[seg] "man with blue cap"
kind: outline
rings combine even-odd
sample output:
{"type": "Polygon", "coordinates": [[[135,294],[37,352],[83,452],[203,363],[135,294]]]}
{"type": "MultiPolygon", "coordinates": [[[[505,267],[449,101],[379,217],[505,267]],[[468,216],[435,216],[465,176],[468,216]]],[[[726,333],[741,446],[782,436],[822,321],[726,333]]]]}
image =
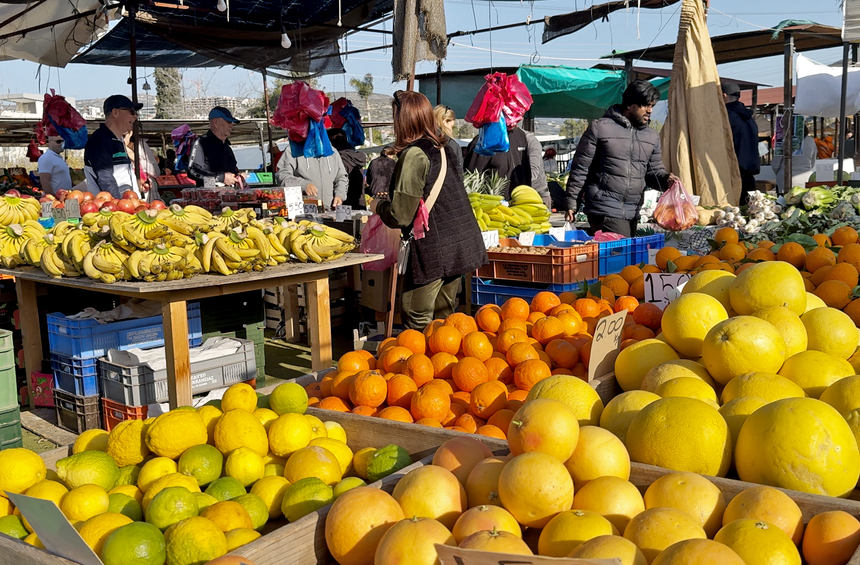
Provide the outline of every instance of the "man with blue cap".
{"type": "Polygon", "coordinates": [[[197,181],[198,187],[219,182],[229,186],[234,186],[239,183],[239,173],[236,160],[228,138],[232,131],[233,126],[240,121],[235,119],[227,108],[216,106],[210,111],[209,116],[210,127],[208,132],[197,140],[191,152],[189,168],[189,176],[197,181]]]}
{"type": "Polygon", "coordinates": [[[127,152],[123,137],[133,129],[133,125],[137,118],[137,113],[144,104],[133,102],[125,95],[112,95],[103,102],[105,121],[88,139],[84,153],[84,169],[88,191],[94,194],[104,191],[119,199],[126,190],[137,192],[133,164],[127,152]]]}

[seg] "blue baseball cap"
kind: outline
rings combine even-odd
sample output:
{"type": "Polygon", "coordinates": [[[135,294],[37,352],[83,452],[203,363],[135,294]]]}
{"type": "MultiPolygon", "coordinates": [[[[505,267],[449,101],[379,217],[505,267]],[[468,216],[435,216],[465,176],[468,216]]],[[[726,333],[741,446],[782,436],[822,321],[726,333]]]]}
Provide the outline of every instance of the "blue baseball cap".
{"type": "Polygon", "coordinates": [[[226,108],[219,106],[215,106],[210,112],[208,117],[210,120],[216,118],[221,118],[229,122],[234,123],[239,123],[239,120],[235,119],[232,115],[230,111],[226,108]]]}
{"type": "Polygon", "coordinates": [[[114,109],[132,109],[136,111],[141,109],[144,105],[141,103],[134,104],[128,97],[122,95],[113,95],[104,100],[103,106],[103,110],[106,116],[114,109]]]}

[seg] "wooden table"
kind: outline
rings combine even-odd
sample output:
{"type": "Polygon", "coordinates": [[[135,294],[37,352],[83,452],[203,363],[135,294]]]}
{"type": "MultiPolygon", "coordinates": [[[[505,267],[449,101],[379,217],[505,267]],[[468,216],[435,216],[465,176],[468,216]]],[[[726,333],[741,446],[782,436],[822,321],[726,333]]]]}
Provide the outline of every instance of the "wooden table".
{"type": "MultiPolygon", "coordinates": [[[[339,259],[323,263],[289,263],[267,268],[261,272],[240,273],[228,276],[207,274],[177,281],[165,282],[132,281],[103,284],[83,276],[76,278],[51,278],[40,270],[31,267],[16,269],[0,269],[1,274],[15,275],[28,386],[32,386],[28,375],[42,370],[43,352],[37,299],[37,285],[42,284],[70,287],[122,296],[160,301],[162,307],[170,408],[190,405],[192,400],[188,338],[187,301],[274,287],[288,287],[296,284],[307,283],[309,341],[312,353],[312,370],[317,371],[331,367],[332,357],[328,278],[328,270],[358,265],[383,258],[379,255],[350,253],[339,259]]],[[[32,409],[34,396],[31,388],[30,401],[32,409]]]]}

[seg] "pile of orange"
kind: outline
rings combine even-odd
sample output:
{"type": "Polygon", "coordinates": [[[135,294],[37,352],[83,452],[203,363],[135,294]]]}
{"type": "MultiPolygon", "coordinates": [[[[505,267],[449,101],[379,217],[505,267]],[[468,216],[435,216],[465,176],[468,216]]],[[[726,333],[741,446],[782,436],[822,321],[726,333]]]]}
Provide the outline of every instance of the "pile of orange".
{"type": "Polygon", "coordinates": [[[520,298],[511,298],[501,306],[485,305],[472,316],[457,312],[444,320],[434,320],[423,332],[407,330],[380,343],[376,356],[367,351],[349,351],[339,359],[336,370],[325,375],[322,380],[306,387],[311,405],[320,408],[456,430],[505,439],[511,418],[537,382],[552,375],[565,374],[586,378],[593,334],[598,319],[623,310],[629,311],[622,348],[660,332],[662,311],[652,304],[640,304],[633,296],[623,295],[611,302],[605,298],[589,297],[578,298],[572,293],[539,292],[530,302],[520,298]]]}

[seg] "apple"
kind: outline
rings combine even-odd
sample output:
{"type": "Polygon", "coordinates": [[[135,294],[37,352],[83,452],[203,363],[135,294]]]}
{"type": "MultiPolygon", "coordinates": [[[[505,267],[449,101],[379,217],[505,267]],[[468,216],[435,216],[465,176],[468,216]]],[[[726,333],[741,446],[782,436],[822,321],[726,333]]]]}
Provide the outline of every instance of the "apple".
{"type": "Polygon", "coordinates": [[[53,208],[58,209],[64,209],[65,207],[64,202],[58,201],[54,201],[53,206],[53,208]]]}
{"type": "Polygon", "coordinates": [[[131,190],[127,190],[122,193],[121,198],[122,199],[129,199],[129,200],[138,198],[138,195],[135,191],[131,190]]]}
{"type": "Polygon", "coordinates": [[[98,212],[99,206],[92,200],[81,203],[80,208],[80,212],[82,215],[85,214],[98,212]]]}
{"type": "Polygon", "coordinates": [[[57,200],[61,202],[65,200],[69,191],[64,189],[61,189],[57,191],[55,195],[57,200]]]}
{"type": "Polygon", "coordinates": [[[21,193],[18,190],[14,189],[10,189],[4,193],[4,196],[11,197],[21,197],[21,193]]]}
{"type": "Polygon", "coordinates": [[[136,207],[134,211],[137,212],[145,211],[149,209],[147,207],[143,205],[140,205],[136,207]]]}
{"type": "Polygon", "coordinates": [[[56,199],[53,195],[49,194],[46,194],[39,199],[39,202],[49,202],[56,201],[56,199]]]}
{"type": "Polygon", "coordinates": [[[166,204],[161,200],[155,200],[150,203],[150,209],[157,210],[161,210],[166,208],[166,204]]]}
{"type": "Polygon", "coordinates": [[[116,202],[116,210],[126,212],[130,214],[135,212],[136,207],[132,201],[128,199],[121,199],[116,202]]]}
{"type": "Polygon", "coordinates": [[[118,210],[118,201],[114,200],[104,201],[99,210],[114,212],[118,210]]]}
{"type": "Polygon", "coordinates": [[[114,199],[111,193],[106,191],[100,191],[96,196],[97,199],[100,199],[108,201],[110,200],[114,200],[114,199]]]}
{"type": "Polygon", "coordinates": [[[89,191],[86,191],[82,192],[82,202],[90,201],[94,200],[95,196],[90,192],[89,191]]]}
{"type": "Polygon", "coordinates": [[[83,200],[83,192],[79,190],[71,190],[66,196],[66,200],[73,198],[76,199],[80,204],[83,200]]]}
{"type": "Polygon", "coordinates": [[[22,194],[21,197],[23,199],[27,199],[34,198],[34,196],[27,194],[22,194]]]}

